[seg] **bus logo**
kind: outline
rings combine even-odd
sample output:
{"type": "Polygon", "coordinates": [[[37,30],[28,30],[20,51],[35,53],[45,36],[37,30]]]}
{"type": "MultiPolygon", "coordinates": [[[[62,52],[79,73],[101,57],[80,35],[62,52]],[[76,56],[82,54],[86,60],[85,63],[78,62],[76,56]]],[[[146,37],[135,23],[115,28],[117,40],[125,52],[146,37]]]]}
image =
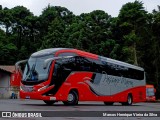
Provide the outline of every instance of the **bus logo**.
{"type": "Polygon", "coordinates": [[[11,117],[11,112],[2,112],[2,117],[11,117]]]}

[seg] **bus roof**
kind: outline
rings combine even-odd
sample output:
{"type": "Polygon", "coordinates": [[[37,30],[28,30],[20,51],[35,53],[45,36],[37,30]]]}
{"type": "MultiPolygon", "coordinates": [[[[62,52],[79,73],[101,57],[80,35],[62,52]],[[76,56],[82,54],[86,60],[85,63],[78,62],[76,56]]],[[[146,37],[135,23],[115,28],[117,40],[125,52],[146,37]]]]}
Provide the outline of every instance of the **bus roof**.
{"type": "MultiPolygon", "coordinates": [[[[41,50],[32,54],[31,57],[40,57],[48,55],[54,55],[54,53],[60,50],[64,50],[69,48],[50,48],[48,49],[41,50]]],[[[70,47],[70,49],[71,49],[71,48],[70,47]]]]}

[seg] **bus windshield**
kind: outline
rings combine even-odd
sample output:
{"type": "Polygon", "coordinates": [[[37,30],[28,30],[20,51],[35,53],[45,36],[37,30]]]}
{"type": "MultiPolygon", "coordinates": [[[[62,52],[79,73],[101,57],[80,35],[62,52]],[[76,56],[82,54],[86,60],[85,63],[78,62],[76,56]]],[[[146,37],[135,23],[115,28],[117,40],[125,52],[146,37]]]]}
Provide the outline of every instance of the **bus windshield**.
{"type": "Polygon", "coordinates": [[[46,68],[47,69],[43,69],[43,65],[45,60],[51,57],[54,57],[52,56],[44,56],[42,57],[30,57],[30,58],[27,63],[25,68],[22,81],[26,81],[33,82],[43,81],[47,80],[49,72],[49,68],[50,68],[51,61],[49,62],[46,68]]]}

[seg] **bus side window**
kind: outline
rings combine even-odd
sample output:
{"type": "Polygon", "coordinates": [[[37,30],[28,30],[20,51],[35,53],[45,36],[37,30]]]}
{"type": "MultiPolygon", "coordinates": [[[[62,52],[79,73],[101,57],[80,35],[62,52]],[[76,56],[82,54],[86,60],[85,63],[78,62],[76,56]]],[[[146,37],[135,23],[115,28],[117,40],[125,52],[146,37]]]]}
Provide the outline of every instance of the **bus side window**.
{"type": "Polygon", "coordinates": [[[88,59],[80,56],[76,56],[75,62],[76,66],[76,70],[79,71],[92,71],[92,66],[93,68],[92,64],[93,65],[91,61],[91,60],[88,59]]]}
{"type": "Polygon", "coordinates": [[[129,67],[127,71],[125,71],[125,77],[132,79],[143,80],[144,78],[144,72],[142,71],[130,68],[129,67]]]}

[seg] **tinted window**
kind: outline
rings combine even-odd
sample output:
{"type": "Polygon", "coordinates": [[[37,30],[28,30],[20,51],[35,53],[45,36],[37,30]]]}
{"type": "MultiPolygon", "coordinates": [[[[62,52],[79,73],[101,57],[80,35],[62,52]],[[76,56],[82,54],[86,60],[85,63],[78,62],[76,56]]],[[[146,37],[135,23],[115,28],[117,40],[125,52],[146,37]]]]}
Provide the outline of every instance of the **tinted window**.
{"type": "Polygon", "coordinates": [[[119,65],[111,63],[108,63],[104,61],[102,61],[103,67],[102,66],[103,70],[103,72],[104,70],[107,74],[117,76],[129,78],[133,79],[142,80],[144,79],[144,71],[142,71],[134,69],[119,65]]]}
{"type": "Polygon", "coordinates": [[[92,68],[93,64],[89,59],[79,56],[74,56],[76,57],[67,58],[60,60],[59,61],[64,69],[70,69],[72,71],[93,71],[93,66],[92,68]]]}
{"type": "Polygon", "coordinates": [[[92,63],[91,61],[86,58],[80,56],[76,56],[75,58],[76,68],[77,71],[91,71],[92,63]]]}

